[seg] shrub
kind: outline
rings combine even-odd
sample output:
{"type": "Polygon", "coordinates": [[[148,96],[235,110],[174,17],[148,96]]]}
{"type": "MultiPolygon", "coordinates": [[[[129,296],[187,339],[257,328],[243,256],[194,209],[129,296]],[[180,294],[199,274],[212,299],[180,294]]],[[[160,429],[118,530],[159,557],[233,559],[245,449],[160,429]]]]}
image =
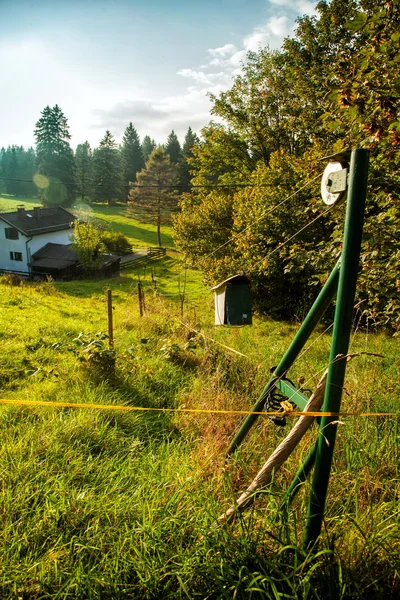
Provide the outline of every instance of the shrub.
{"type": "Polygon", "coordinates": [[[19,275],[11,273],[9,273],[2,276],[1,277],[0,282],[3,284],[11,286],[20,286],[22,282],[22,278],[19,275]]]}
{"type": "Polygon", "coordinates": [[[121,255],[128,254],[132,252],[132,247],[127,237],[123,233],[110,231],[105,231],[101,233],[101,240],[106,249],[109,253],[121,255]]]}

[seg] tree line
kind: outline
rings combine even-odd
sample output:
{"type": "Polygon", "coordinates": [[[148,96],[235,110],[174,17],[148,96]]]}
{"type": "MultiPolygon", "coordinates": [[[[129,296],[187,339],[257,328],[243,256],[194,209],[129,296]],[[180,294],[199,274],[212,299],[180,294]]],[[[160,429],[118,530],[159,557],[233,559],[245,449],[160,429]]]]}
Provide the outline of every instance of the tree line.
{"type": "MultiPolygon", "coordinates": [[[[42,112],[34,130],[36,149],[11,146],[0,149],[0,192],[18,196],[32,196],[39,195],[44,204],[71,206],[77,198],[97,202],[105,202],[112,204],[118,201],[129,202],[132,184],[138,183],[141,171],[145,170],[149,158],[154,155],[153,166],[157,161],[166,162],[171,166],[169,181],[176,185],[176,189],[189,190],[190,178],[188,161],[192,156],[192,149],[198,142],[198,137],[189,126],[182,147],[175,133],[172,129],[164,146],[157,146],[155,141],[148,134],[141,140],[132,122],[126,127],[121,144],[117,144],[111,132],[107,130],[98,147],[92,149],[88,141],[78,145],[74,153],[70,144],[71,137],[67,119],[59,106],[47,106],[42,112]]],[[[132,197],[134,205],[138,205],[137,194],[132,197]]]]}
{"type": "Polygon", "coordinates": [[[400,13],[398,0],[331,0],[317,3],[317,15],[299,18],[294,36],[286,39],[278,52],[265,48],[248,54],[240,75],[235,78],[230,89],[212,98],[212,112],[222,123],[212,122],[202,130],[201,143],[195,147],[189,163],[193,175],[192,184],[204,185],[219,184],[218,188],[194,188],[181,199],[181,211],[175,220],[176,241],[191,263],[202,269],[208,282],[214,284],[233,274],[244,271],[251,277],[257,309],[277,318],[301,319],[340,255],[345,205],[336,206],[326,213],[320,195],[321,174],[326,164],[321,158],[355,147],[367,147],[371,153],[370,171],[358,293],[358,316],[363,324],[389,327],[392,332],[400,331],[400,119],[399,115],[400,13]],[[287,196],[316,176],[316,181],[286,201],[287,196]]]}

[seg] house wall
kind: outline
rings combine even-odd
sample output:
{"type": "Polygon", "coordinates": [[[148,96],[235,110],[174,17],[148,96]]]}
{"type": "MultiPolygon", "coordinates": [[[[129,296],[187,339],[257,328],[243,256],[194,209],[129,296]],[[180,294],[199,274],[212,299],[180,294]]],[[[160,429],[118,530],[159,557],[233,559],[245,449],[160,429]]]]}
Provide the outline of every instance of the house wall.
{"type": "Polygon", "coordinates": [[[33,237],[31,241],[28,242],[28,246],[30,254],[29,261],[31,256],[49,242],[59,244],[71,244],[71,237],[73,234],[73,227],[71,229],[43,234],[33,237]]]}
{"type": "Polygon", "coordinates": [[[18,232],[19,238],[18,240],[11,240],[6,238],[5,229],[11,227],[2,221],[0,221],[0,269],[28,272],[29,270],[27,264],[27,251],[25,243],[27,239],[24,235],[18,232]],[[10,252],[21,252],[23,260],[22,261],[17,261],[10,259],[10,252]]]}
{"type": "Polygon", "coordinates": [[[73,229],[47,233],[32,237],[32,239],[19,232],[19,240],[11,240],[6,238],[5,230],[9,225],[0,220],[0,269],[27,272],[29,272],[28,264],[33,254],[48,243],[67,244],[71,244],[71,236],[73,233],[73,229]],[[10,252],[22,252],[22,261],[18,261],[10,259],[10,252]]]}

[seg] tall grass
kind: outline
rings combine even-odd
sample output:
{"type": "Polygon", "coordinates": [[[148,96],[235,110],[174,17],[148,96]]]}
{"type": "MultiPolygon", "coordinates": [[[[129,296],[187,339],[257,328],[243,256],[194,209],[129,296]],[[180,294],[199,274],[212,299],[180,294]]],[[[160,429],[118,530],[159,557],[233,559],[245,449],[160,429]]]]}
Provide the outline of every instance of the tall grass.
{"type": "MultiPolygon", "coordinates": [[[[217,517],[232,503],[286,433],[262,417],[236,456],[226,462],[225,448],[241,420],[237,416],[172,413],[125,413],[87,409],[8,406],[0,409],[0,467],[1,479],[0,596],[6,598],[383,598],[399,597],[399,457],[398,418],[345,418],[340,426],[323,533],[319,547],[309,555],[301,549],[310,484],[306,484],[286,516],[278,509],[285,490],[316,434],[313,430],[249,511],[226,529],[214,528],[217,517]]],[[[2,360],[1,372],[2,396],[8,398],[96,404],[130,404],[143,407],[250,408],[297,327],[256,318],[252,328],[214,328],[211,300],[194,275],[191,290],[206,298],[193,305],[185,304],[183,322],[179,305],[169,297],[156,297],[150,275],[146,273],[147,312],[139,319],[134,273],[106,283],[114,289],[116,376],[99,381],[71,350],[71,341],[82,330],[89,336],[106,329],[105,282],[83,282],[26,284],[17,288],[0,284],[2,360]],[[236,355],[208,340],[213,338],[244,353],[246,357],[236,355]]],[[[384,354],[384,359],[361,356],[350,363],[343,409],[398,411],[399,382],[396,376],[400,357],[399,343],[387,337],[359,332],[352,337],[352,352],[367,350],[384,354]]],[[[312,339],[310,348],[291,372],[292,379],[303,376],[311,388],[327,361],[330,335],[319,330],[312,339]]],[[[173,269],[158,266],[159,289],[170,289],[173,269]]]]}
{"type": "MultiPolygon", "coordinates": [[[[0,598],[59,598],[123,598],[298,599],[347,598],[396,599],[400,596],[399,461],[399,419],[382,417],[344,418],[340,422],[323,533],[318,547],[306,554],[302,546],[310,484],[306,483],[287,513],[279,509],[284,493],[318,433],[313,428],[251,509],[226,528],[214,528],[217,517],[233,503],[286,433],[262,416],[234,458],[226,460],[225,449],[242,420],[239,416],[156,412],[130,413],[71,408],[14,406],[0,407],[0,522],[0,598]]],[[[0,283],[1,397],[10,399],[169,408],[250,409],[298,327],[294,324],[278,323],[255,316],[253,327],[233,328],[213,327],[213,296],[203,285],[200,273],[188,269],[184,291],[184,265],[179,255],[170,251],[167,257],[108,281],[45,282],[14,287],[0,283]],[[73,341],[82,331],[88,340],[107,330],[106,288],[112,288],[116,368],[100,375],[75,347],[73,341]],[[146,293],[146,314],[139,317],[137,285],[139,275],[146,293]],[[242,357],[213,342],[211,338],[246,355],[242,357]],[[185,302],[181,306],[179,293],[185,291],[185,302]]],[[[351,352],[370,351],[384,355],[383,359],[361,355],[349,364],[342,409],[398,412],[400,348],[397,341],[382,334],[356,331],[351,340],[351,352]]],[[[329,359],[330,331],[321,326],[311,338],[309,347],[288,374],[295,381],[302,377],[306,387],[314,388],[329,359]]],[[[128,234],[135,246],[154,244],[151,230],[123,216],[121,207],[94,207],[96,216],[112,222],[116,229],[128,234]]]]}

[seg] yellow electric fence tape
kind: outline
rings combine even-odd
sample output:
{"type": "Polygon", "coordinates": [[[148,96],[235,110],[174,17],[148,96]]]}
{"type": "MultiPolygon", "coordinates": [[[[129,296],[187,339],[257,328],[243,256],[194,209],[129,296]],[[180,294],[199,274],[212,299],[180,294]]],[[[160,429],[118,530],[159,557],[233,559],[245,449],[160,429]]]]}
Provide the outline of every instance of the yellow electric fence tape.
{"type": "Polygon", "coordinates": [[[277,412],[279,411],[269,412],[262,411],[256,412],[241,410],[226,410],[204,409],[174,408],[141,407],[131,406],[109,405],[78,403],[69,403],[46,401],[36,401],[5,399],[0,399],[0,404],[6,405],[29,406],[37,406],[63,408],[67,407],[72,408],[81,408],[103,410],[133,412],[146,412],[183,413],[223,414],[240,415],[247,415],[251,414],[269,416],[310,416],[314,417],[325,416],[345,417],[346,416],[369,417],[400,417],[400,413],[366,412],[311,412],[291,411],[277,412]]]}

